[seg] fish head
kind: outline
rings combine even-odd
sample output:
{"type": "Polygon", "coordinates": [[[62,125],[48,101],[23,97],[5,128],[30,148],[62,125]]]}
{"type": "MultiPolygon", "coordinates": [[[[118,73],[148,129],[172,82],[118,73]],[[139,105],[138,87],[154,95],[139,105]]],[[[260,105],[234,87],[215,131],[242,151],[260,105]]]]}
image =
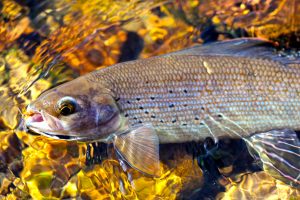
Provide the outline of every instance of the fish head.
{"type": "Polygon", "coordinates": [[[32,132],[40,134],[57,139],[74,140],[80,141],[105,140],[113,133],[118,132],[122,124],[120,112],[112,93],[112,92],[104,87],[98,86],[97,87],[81,77],[73,81],[68,82],[43,93],[34,101],[28,105],[25,115],[25,123],[26,129],[32,132]]]}

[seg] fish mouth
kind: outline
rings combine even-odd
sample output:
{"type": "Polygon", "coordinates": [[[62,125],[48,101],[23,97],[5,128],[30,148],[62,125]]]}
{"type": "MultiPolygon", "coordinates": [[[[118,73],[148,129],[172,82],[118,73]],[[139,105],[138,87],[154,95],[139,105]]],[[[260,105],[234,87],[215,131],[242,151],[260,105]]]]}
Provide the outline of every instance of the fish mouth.
{"type": "Polygon", "coordinates": [[[31,113],[25,122],[25,129],[27,133],[36,136],[42,136],[40,135],[46,136],[46,137],[60,140],[75,141],[87,141],[91,140],[91,137],[86,137],[70,135],[65,134],[58,132],[56,132],[52,131],[50,127],[49,127],[42,114],[38,112],[33,112],[35,113],[31,113]]]}
{"type": "MultiPolygon", "coordinates": [[[[52,119],[55,118],[55,117],[43,111],[37,111],[36,109],[28,108],[26,113],[25,114],[25,122],[23,126],[27,133],[33,135],[37,136],[42,135],[51,138],[60,140],[75,141],[87,142],[94,141],[99,141],[103,139],[99,135],[93,134],[90,133],[83,136],[79,133],[75,131],[75,132],[66,128],[65,128],[63,124],[59,122],[57,122],[57,119],[52,119]]],[[[106,138],[102,140],[106,140],[106,138]]]]}
{"type": "MultiPolygon", "coordinates": [[[[27,133],[36,136],[45,136],[49,138],[60,140],[69,141],[76,141],[85,142],[98,141],[102,141],[102,139],[99,139],[98,136],[93,135],[85,136],[86,137],[81,136],[67,135],[63,135],[62,133],[58,133],[49,131],[42,131],[37,128],[33,127],[27,126],[27,133]]],[[[105,142],[108,140],[104,139],[103,142],[105,142]]]]}
{"type": "Polygon", "coordinates": [[[55,132],[50,132],[42,131],[36,128],[31,126],[27,126],[27,131],[28,129],[27,133],[32,134],[30,135],[38,136],[42,135],[47,137],[50,138],[61,140],[66,140],[71,141],[78,140],[82,140],[85,139],[77,136],[64,135],[58,134],[53,133],[55,132]]]}
{"type": "Polygon", "coordinates": [[[24,114],[25,118],[25,120],[26,124],[33,123],[39,123],[44,121],[44,119],[42,115],[38,110],[34,108],[30,105],[29,105],[26,110],[24,114]]]}
{"type": "Polygon", "coordinates": [[[25,121],[25,130],[27,130],[27,133],[37,136],[41,135],[45,135],[44,136],[56,139],[65,140],[74,140],[78,139],[76,136],[62,135],[51,132],[50,128],[46,122],[41,112],[36,111],[32,110],[30,110],[25,113],[25,116],[27,116],[27,118],[25,121]],[[40,130],[42,129],[45,129],[45,131],[40,130]]]}
{"type": "MultiPolygon", "coordinates": [[[[39,128],[44,127],[49,128],[43,116],[40,112],[34,111],[30,111],[24,114],[28,117],[25,118],[25,126],[27,130],[33,130],[31,129],[39,130],[36,128],[39,128]]],[[[33,131],[36,132],[41,132],[39,131],[33,131]]]]}
{"type": "Polygon", "coordinates": [[[44,119],[41,113],[34,113],[31,117],[31,121],[34,122],[43,122],[44,120],[44,119]]]}

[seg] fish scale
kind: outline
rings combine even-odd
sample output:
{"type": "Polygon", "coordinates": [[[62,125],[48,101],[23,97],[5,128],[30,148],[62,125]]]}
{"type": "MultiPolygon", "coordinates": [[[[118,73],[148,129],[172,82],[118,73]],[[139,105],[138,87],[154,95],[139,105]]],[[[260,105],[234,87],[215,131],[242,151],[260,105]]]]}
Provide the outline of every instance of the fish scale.
{"type": "Polygon", "coordinates": [[[118,105],[127,118],[131,126],[150,123],[156,128],[161,143],[176,142],[181,142],[193,140],[200,140],[211,135],[215,138],[228,135],[245,137],[257,132],[283,128],[300,129],[299,112],[300,105],[299,96],[299,65],[286,65],[278,61],[265,58],[250,58],[246,56],[212,55],[196,55],[179,53],[156,58],[124,63],[94,73],[88,77],[94,84],[100,82],[114,92],[118,99],[118,105]]]}
{"type": "Polygon", "coordinates": [[[258,155],[262,162],[262,167],[274,177],[296,187],[300,187],[300,141],[295,130],[300,130],[300,116],[299,112],[300,104],[300,78],[300,59],[296,56],[279,56],[269,42],[255,39],[241,39],[215,43],[192,48],[157,57],[118,64],[105,69],[98,70],[45,92],[27,108],[27,112],[32,113],[25,123],[30,130],[53,138],[83,141],[100,141],[113,144],[120,157],[126,161],[129,165],[149,175],[160,176],[159,163],[159,143],[178,143],[203,140],[207,137],[213,137],[216,142],[222,137],[242,138],[247,144],[248,148],[254,155],[258,155]]]}

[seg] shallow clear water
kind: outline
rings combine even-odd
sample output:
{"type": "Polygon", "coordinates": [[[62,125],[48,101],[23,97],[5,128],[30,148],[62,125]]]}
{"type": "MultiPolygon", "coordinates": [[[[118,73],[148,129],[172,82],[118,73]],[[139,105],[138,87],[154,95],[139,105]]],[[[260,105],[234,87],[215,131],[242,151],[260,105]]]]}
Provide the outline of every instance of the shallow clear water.
{"type": "Polygon", "coordinates": [[[79,1],[64,0],[60,1],[50,0],[36,1],[0,0],[0,153],[0,197],[11,199],[28,198],[40,199],[44,198],[119,199],[251,199],[259,198],[274,199],[300,199],[300,191],[286,185],[262,171],[260,161],[251,157],[243,141],[235,140],[223,140],[218,144],[213,144],[209,140],[197,143],[160,145],[161,163],[165,173],[159,178],[148,177],[120,162],[113,149],[102,144],[88,144],[53,140],[45,137],[29,135],[22,130],[22,113],[26,105],[47,89],[65,81],[71,80],[85,73],[120,62],[162,54],[198,44],[224,39],[248,36],[257,36],[274,40],[288,48],[293,48],[299,45],[300,17],[300,4],[293,0],[279,1],[239,1],[235,0],[217,1],[111,1],[107,0],[79,1]],[[219,150],[212,156],[208,155],[217,146],[219,150]]]}

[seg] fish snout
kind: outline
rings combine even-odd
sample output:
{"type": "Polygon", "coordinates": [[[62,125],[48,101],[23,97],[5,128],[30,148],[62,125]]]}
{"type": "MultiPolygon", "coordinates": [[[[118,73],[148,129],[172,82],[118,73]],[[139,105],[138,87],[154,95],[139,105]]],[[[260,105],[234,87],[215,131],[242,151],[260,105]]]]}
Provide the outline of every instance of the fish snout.
{"type": "Polygon", "coordinates": [[[40,122],[44,121],[42,114],[38,113],[33,113],[29,115],[29,118],[31,122],[40,122]]]}
{"type": "Polygon", "coordinates": [[[30,105],[28,105],[25,112],[24,111],[25,121],[25,126],[29,127],[31,123],[38,122],[43,122],[44,120],[43,116],[42,116],[41,112],[40,112],[36,109],[30,105]]]}

